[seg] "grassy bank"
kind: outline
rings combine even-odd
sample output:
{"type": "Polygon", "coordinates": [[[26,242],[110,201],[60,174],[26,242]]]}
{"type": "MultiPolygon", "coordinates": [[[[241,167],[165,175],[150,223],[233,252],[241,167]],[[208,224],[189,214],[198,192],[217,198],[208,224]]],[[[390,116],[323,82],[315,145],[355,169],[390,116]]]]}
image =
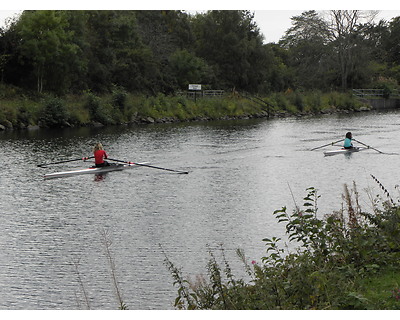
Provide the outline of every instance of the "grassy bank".
{"type": "Polygon", "coordinates": [[[83,126],[98,124],[109,125],[127,123],[142,123],[188,121],[227,119],[252,117],[283,116],[301,114],[313,114],[346,110],[350,111],[357,110],[365,106],[350,94],[346,94],[334,92],[328,93],[315,92],[299,93],[294,92],[274,93],[266,97],[258,97],[246,95],[228,94],[221,98],[199,98],[195,101],[183,95],[167,96],[160,94],[153,96],[135,95],[127,92],[122,88],[115,87],[110,94],[100,96],[90,92],[85,92],[78,95],[70,95],[59,98],[48,95],[40,95],[23,92],[17,88],[2,86],[0,92],[0,123],[2,129],[13,128],[25,128],[29,126],[50,127],[83,126]]]}
{"type": "Polygon", "coordinates": [[[197,279],[195,282],[186,280],[179,269],[166,257],[165,261],[178,287],[178,295],[175,302],[175,307],[181,309],[283,309],[287,310],[330,309],[400,309],[400,207],[391,200],[379,198],[373,201],[373,210],[369,213],[360,209],[358,198],[358,194],[355,183],[352,190],[345,186],[343,209],[322,217],[317,208],[317,189],[309,188],[302,208],[297,208],[289,214],[284,207],[274,213],[279,222],[285,224],[289,241],[298,248],[290,250],[283,244],[281,239],[273,237],[264,239],[267,255],[260,261],[247,261],[243,251],[237,251],[250,280],[234,277],[222,247],[218,253],[210,250],[210,260],[206,267],[208,278],[197,279]]]}

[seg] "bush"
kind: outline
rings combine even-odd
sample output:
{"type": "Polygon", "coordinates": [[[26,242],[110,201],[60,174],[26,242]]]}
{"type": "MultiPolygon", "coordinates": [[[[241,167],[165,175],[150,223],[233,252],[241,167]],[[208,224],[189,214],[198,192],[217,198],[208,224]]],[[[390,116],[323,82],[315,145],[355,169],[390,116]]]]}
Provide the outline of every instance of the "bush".
{"type": "Polygon", "coordinates": [[[122,87],[121,87],[114,85],[112,89],[112,105],[118,109],[119,111],[123,112],[125,108],[127,98],[127,94],[126,90],[122,87]]]}
{"type": "Polygon", "coordinates": [[[105,106],[102,102],[101,98],[90,92],[88,93],[87,94],[87,100],[85,106],[89,113],[90,117],[91,120],[97,122],[104,124],[112,124],[113,122],[111,116],[110,107],[105,106]]]}
{"type": "Polygon", "coordinates": [[[362,103],[353,96],[352,93],[341,93],[333,92],[328,95],[328,104],[337,108],[337,109],[348,110],[352,110],[356,109],[362,105],[362,103]]]}
{"type": "Polygon", "coordinates": [[[26,126],[31,124],[33,123],[34,115],[31,109],[23,105],[18,108],[17,117],[17,119],[19,123],[26,126]]]}
{"type": "Polygon", "coordinates": [[[313,91],[315,92],[308,93],[305,99],[306,99],[306,103],[313,112],[317,112],[321,110],[322,102],[322,96],[321,92],[317,91],[313,91]]]}
{"type": "Polygon", "coordinates": [[[55,97],[49,97],[44,100],[44,107],[41,112],[39,118],[39,122],[40,126],[52,128],[57,127],[63,127],[71,125],[68,122],[70,117],[64,102],[62,99],[55,97]]]}
{"type": "Polygon", "coordinates": [[[291,105],[293,105],[299,112],[303,112],[305,108],[304,95],[298,92],[294,92],[293,91],[286,93],[286,94],[291,105]]]}
{"type": "Polygon", "coordinates": [[[289,103],[287,99],[283,94],[280,93],[276,93],[272,96],[274,96],[274,99],[278,108],[282,110],[288,110],[289,103]]]}

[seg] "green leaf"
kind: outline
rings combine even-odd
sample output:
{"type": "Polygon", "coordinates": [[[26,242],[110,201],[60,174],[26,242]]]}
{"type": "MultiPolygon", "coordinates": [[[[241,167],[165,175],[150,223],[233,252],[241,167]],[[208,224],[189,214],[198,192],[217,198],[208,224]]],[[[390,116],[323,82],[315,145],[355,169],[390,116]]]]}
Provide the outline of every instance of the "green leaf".
{"type": "Polygon", "coordinates": [[[180,296],[178,296],[175,300],[175,304],[173,305],[178,306],[179,305],[181,300],[180,296]]]}
{"type": "Polygon", "coordinates": [[[272,213],[275,214],[282,212],[285,213],[286,211],[286,207],[282,207],[282,209],[278,210],[276,210],[272,213]]]}

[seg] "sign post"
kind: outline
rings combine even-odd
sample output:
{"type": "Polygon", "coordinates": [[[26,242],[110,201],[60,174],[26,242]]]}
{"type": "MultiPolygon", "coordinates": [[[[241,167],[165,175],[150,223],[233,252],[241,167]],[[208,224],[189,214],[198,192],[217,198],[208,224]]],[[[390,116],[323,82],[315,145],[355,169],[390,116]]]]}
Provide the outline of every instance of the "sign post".
{"type": "Polygon", "coordinates": [[[201,91],[201,84],[189,84],[189,88],[188,89],[192,91],[194,91],[195,95],[195,104],[196,102],[196,93],[197,91],[201,91]]]}

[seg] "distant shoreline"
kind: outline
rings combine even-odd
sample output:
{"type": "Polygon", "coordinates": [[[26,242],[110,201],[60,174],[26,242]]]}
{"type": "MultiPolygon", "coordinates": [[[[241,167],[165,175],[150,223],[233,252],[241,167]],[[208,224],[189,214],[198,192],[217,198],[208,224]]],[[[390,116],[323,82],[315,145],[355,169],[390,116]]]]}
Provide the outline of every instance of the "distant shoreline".
{"type": "Polygon", "coordinates": [[[95,127],[111,125],[138,125],[160,123],[177,123],[222,120],[234,120],[260,118],[269,118],[306,117],[327,114],[362,112],[373,110],[371,106],[361,102],[348,94],[336,93],[329,93],[325,94],[312,92],[303,94],[291,93],[275,93],[263,98],[251,99],[240,96],[227,95],[221,98],[193,100],[182,96],[167,96],[160,94],[155,97],[146,97],[127,94],[122,106],[112,106],[113,96],[99,96],[92,95],[68,96],[64,98],[45,97],[28,99],[17,97],[1,100],[0,115],[0,131],[48,128],[85,127],[95,127]]]}

